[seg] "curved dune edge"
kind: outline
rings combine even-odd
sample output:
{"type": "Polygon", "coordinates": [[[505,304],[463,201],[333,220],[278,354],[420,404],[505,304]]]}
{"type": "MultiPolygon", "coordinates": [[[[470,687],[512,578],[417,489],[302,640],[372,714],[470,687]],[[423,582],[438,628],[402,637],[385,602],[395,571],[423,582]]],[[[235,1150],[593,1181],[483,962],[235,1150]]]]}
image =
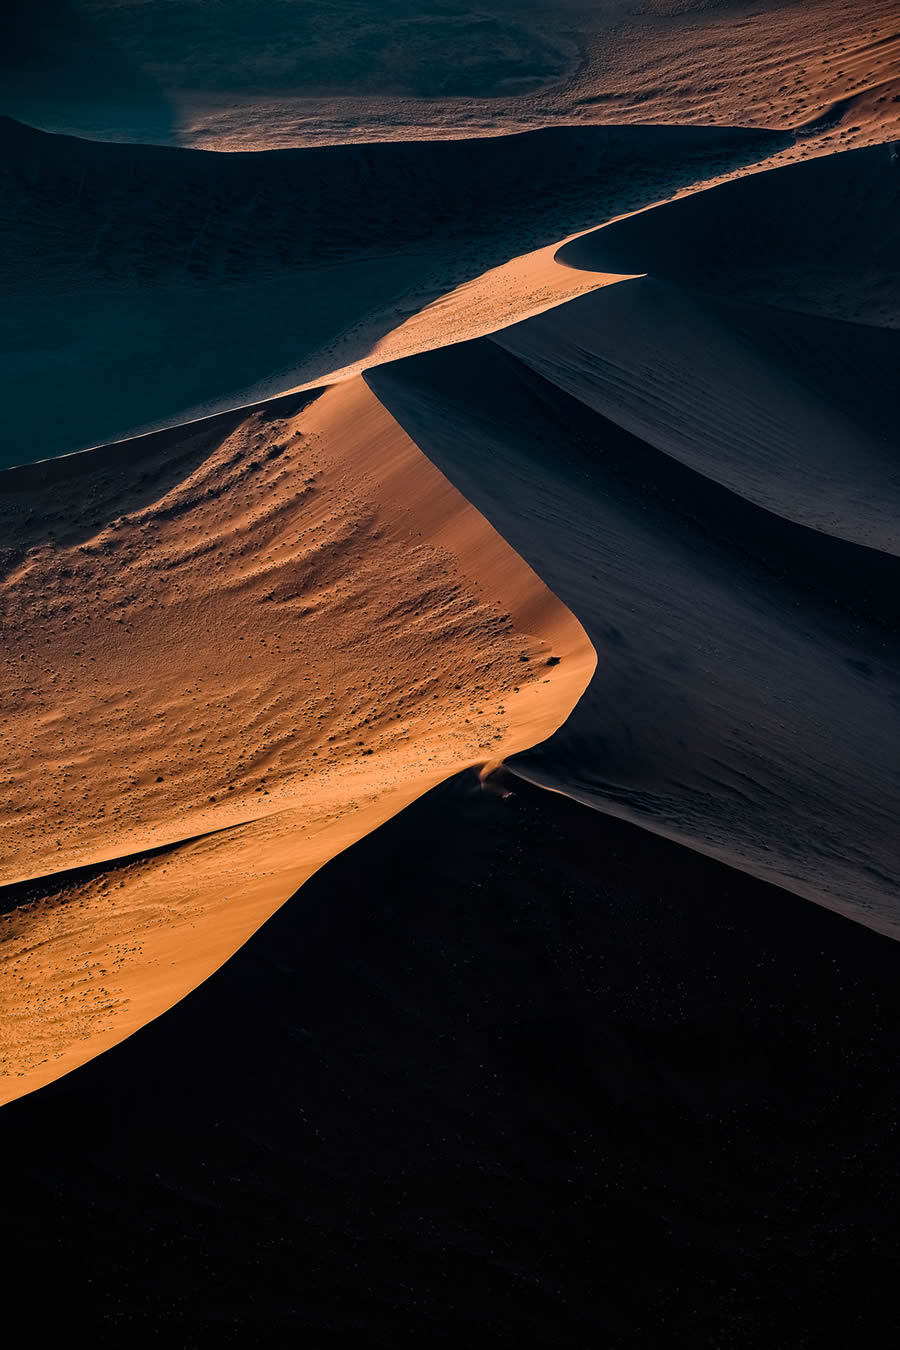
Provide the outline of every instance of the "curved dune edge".
{"type": "Polygon", "coordinates": [[[781,309],[773,305],[723,299],[689,287],[645,277],[591,294],[505,330],[493,340],[556,387],[659,451],[771,513],[809,529],[894,556],[900,554],[900,482],[896,470],[894,374],[900,357],[900,333],[781,309]]]}
{"type": "MultiPolygon", "coordinates": [[[[584,624],[598,654],[597,674],[560,732],[515,764],[533,777],[662,833],[879,929],[897,934],[897,789],[895,748],[898,700],[897,558],[779,517],[626,431],[505,350],[505,339],[479,342],[420,356],[367,375],[367,380],[404,428],[534,567],[584,624]]],[[[588,297],[588,305],[627,296],[630,284],[588,297]]],[[[557,338],[542,322],[550,368],[557,338]]],[[[540,332],[529,357],[540,355],[540,332]]]]}
{"type": "Polygon", "coordinates": [[[582,271],[642,273],[712,292],[717,298],[762,299],[768,305],[875,327],[900,328],[900,287],[897,282],[898,208],[900,201],[900,155],[894,139],[859,149],[807,157],[799,162],[772,164],[763,172],[749,172],[610,222],[561,245],[557,261],[582,271]]]}
{"type": "Polygon", "coordinates": [[[46,134],[5,119],[0,174],[8,200],[2,215],[9,235],[7,342],[19,355],[8,371],[7,457],[32,462],[254,406],[264,400],[337,382],[376,365],[491,333],[648,267],[597,267],[595,236],[635,220],[711,189],[835,150],[820,137],[739,127],[645,125],[553,128],[529,135],[490,140],[444,161],[428,141],[397,148],[389,143],[241,156],[109,145],[46,134]],[[381,212],[358,187],[374,175],[381,212]],[[251,227],[234,228],[249,200],[257,203],[251,227]],[[65,359],[47,364],[47,334],[65,359]],[[103,248],[97,246],[97,217],[104,219],[103,248]],[[247,338],[248,314],[254,318],[253,340],[247,338]],[[301,198],[297,180],[310,180],[301,198]]]}
{"type": "Polygon", "coordinates": [[[496,761],[544,739],[562,723],[588,684],[597,659],[582,627],[483,518],[426,459],[360,379],[331,388],[292,416],[251,415],[235,424],[144,451],[139,473],[100,453],[41,467],[45,486],[27,485],[37,520],[23,520],[15,490],[0,500],[14,544],[5,557],[3,723],[11,771],[0,795],[0,854],[7,883],[34,878],[24,902],[0,918],[0,1014],[4,1039],[0,1102],[31,1092],[122,1040],[205,980],[321,865],[460,767],[496,761]],[[61,865],[95,867],[87,879],[53,883],[61,865]],[[71,604],[93,595],[90,611],[72,622],[71,604]]]}
{"type": "Polygon", "coordinates": [[[33,461],[126,438],[329,382],[373,362],[494,329],[600,281],[531,257],[578,232],[699,183],[745,168],[794,143],[790,133],[732,127],[549,127],[529,134],[473,141],[389,143],[235,155],[169,148],[113,145],[47,134],[0,116],[0,229],[6,241],[0,275],[8,294],[0,335],[12,354],[4,366],[8,407],[1,463],[33,461]]]}

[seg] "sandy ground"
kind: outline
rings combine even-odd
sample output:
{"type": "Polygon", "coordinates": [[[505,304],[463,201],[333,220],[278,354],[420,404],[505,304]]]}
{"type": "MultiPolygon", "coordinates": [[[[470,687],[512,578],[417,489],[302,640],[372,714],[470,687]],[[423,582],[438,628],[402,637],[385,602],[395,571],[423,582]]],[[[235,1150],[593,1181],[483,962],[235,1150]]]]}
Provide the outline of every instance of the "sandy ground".
{"type": "Polygon", "coordinates": [[[326,5],[306,0],[263,5],[251,0],[220,0],[213,16],[201,0],[171,0],[163,7],[132,0],[83,0],[77,5],[42,0],[12,17],[6,32],[3,112],[48,129],[93,137],[236,150],[373,140],[469,137],[574,123],[706,123],[801,127],[852,100],[853,117],[834,139],[871,140],[871,123],[897,128],[897,20],[895,0],[565,0],[533,6],[499,0],[434,9],[396,0],[344,0],[326,5]],[[41,44],[30,37],[38,17],[43,20],[41,44]]]}
{"type": "Polygon", "coordinates": [[[334,387],[290,417],[281,408],[110,455],[97,452],[4,476],[4,537],[2,722],[5,772],[0,803],[0,852],[5,883],[37,878],[35,886],[1,891],[11,911],[2,923],[4,1096],[26,1091],[124,1037],[211,972],[320,864],[462,764],[498,759],[547,736],[569,712],[589,679],[594,655],[581,628],[534,575],[425,459],[359,379],[334,387]],[[88,879],[53,873],[101,865],[88,879]],[[130,860],[163,844],[176,847],[146,860],[130,860]]]}

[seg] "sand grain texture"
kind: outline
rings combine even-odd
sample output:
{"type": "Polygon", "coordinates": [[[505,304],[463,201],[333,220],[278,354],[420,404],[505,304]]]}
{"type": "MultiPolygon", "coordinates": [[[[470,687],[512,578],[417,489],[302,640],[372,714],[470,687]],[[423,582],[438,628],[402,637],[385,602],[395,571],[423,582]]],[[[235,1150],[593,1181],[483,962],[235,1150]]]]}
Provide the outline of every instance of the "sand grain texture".
{"type": "Polygon", "coordinates": [[[556,0],[538,5],[502,0],[424,8],[402,0],[286,0],[270,5],[251,0],[168,0],[164,6],[133,0],[39,0],[38,5],[12,12],[0,69],[5,78],[2,111],[45,128],[98,138],[240,150],[371,140],[474,137],[546,126],[597,122],[727,124],[800,128],[836,144],[865,142],[877,127],[897,127],[897,17],[895,0],[597,0],[556,0]]]}
{"type": "Polygon", "coordinates": [[[3,588],[3,734],[5,779],[0,800],[0,856],[8,889],[3,925],[5,1094],[25,1091],[122,1038],[210,973],[325,860],[462,764],[500,758],[549,734],[570,710],[589,677],[593,656],[583,631],[533,574],[424,458],[360,380],[333,387],[290,416],[283,406],[108,455],[99,452],[6,474],[2,499],[8,550],[3,588]],[[100,866],[88,880],[52,879],[55,871],[100,866]]]}

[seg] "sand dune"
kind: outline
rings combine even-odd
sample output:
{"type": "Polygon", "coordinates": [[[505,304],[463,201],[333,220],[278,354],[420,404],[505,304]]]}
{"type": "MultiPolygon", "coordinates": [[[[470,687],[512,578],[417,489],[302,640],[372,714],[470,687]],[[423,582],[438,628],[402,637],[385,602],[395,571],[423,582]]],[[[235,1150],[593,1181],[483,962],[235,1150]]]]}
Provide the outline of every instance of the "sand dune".
{"type": "Polygon", "coordinates": [[[734,295],[811,313],[887,327],[900,327],[900,289],[895,262],[900,235],[900,149],[892,142],[866,149],[815,159],[725,184],[616,223],[564,246],[559,259],[583,270],[595,265],[600,272],[651,273],[655,276],[703,287],[720,295],[734,295]]]}
{"type": "MultiPolygon", "coordinates": [[[[119,1041],[203,981],[316,868],[459,766],[526,752],[559,727],[583,691],[594,659],[579,616],[600,658],[592,684],[562,731],[516,760],[516,770],[892,933],[897,926],[894,756],[898,573],[892,387],[895,335],[643,278],[608,287],[609,275],[553,263],[551,244],[410,317],[371,348],[376,359],[424,350],[329,388],[2,475],[5,783],[0,796],[7,937],[6,1095],[24,1093],[119,1041]],[[458,333],[496,328],[532,305],[537,314],[488,338],[428,351],[458,333]],[[556,275],[605,288],[560,306],[556,275]],[[422,449],[475,507],[448,487],[422,449]]],[[[256,201],[260,222],[234,254],[217,217],[231,219],[249,161],[282,203],[285,156],[211,156],[70,142],[75,156],[56,161],[59,140],[14,128],[39,154],[17,171],[23,201],[55,184],[83,236],[59,243],[59,267],[118,268],[134,296],[144,254],[174,279],[201,265],[216,295],[234,257],[283,290],[274,257],[291,230],[256,201]],[[168,224],[162,205],[188,159],[205,184],[183,194],[196,219],[168,224]],[[93,199],[107,201],[110,246],[86,251],[93,199]],[[147,234],[127,253],[128,221],[147,234]],[[65,167],[58,181],[40,157],[65,167]]],[[[757,147],[756,139],[643,132],[511,138],[506,168],[461,143],[442,147],[454,169],[435,174],[416,146],[348,147],[346,154],[305,152],[339,183],[383,172],[382,245],[410,192],[397,167],[404,160],[428,209],[403,224],[411,246],[451,181],[472,183],[463,214],[487,212],[478,193],[490,166],[496,220],[525,201],[520,166],[542,160],[548,194],[588,144],[598,149],[597,168],[581,157],[582,184],[600,183],[608,212],[630,148],[643,146],[657,192],[660,145],[710,163],[757,147]]],[[[357,268],[369,225],[345,206],[346,233],[335,243],[332,186],[292,257],[343,250],[357,268]]],[[[639,237],[669,210],[704,211],[722,188],[643,214],[574,244],[594,269],[600,240],[639,237]]],[[[777,171],[746,186],[774,203],[790,200],[790,175],[777,171]]],[[[107,400],[77,409],[87,427],[107,400]]],[[[36,418],[21,396],[10,411],[36,418]]]]}
{"type": "Polygon", "coordinates": [[[710,294],[650,279],[628,281],[551,310],[496,335],[499,344],[567,393],[658,449],[778,516],[835,536],[896,555],[900,550],[900,473],[896,445],[898,402],[895,374],[900,365],[900,334],[786,312],[772,306],[721,300],[710,294]]]}
{"type": "Polygon", "coordinates": [[[501,0],[422,7],[405,0],[288,0],[264,5],[248,0],[167,0],[163,6],[132,0],[38,0],[26,8],[12,7],[0,56],[1,111],[46,128],[100,138],[243,149],[377,139],[474,136],[577,121],[743,123],[766,126],[805,126],[818,119],[826,135],[859,141],[896,133],[898,33],[895,0],[627,0],[554,0],[537,5],[501,0]]]}
{"type": "Polygon", "coordinates": [[[111,1346],[404,1346],[837,1348],[895,1340],[898,1052],[900,897],[900,467],[897,460],[900,201],[900,30],[897,0],[451,0],[39,0],[9,9],[0,46],[0,1077],[6,1320],[111,1346]]]}
{"type": "Polygon", "coordinates": [[[209,982],[122,1046],[0,1113],[0,1148],[10,1164],[4,1184],[6,1311],[30,1313],[35,1276],[55,1291],[41,1325],[68,1335],[83,1325],[99,1345],[308,1342],[331,1347],[363,1334],[368,1344],[460,1346],[478,1310],[478,1337],[502,1346],[669,1345],[878,1345],[893,1319],[894,1213],[884,1202],[900,1185],[895,1137],[900,1077],[895,1030],[900,1010],[895,944],[769,886],[567,800],[508,780],[509,798],[464,776],[439,788],[326,866],[209,982]]]}
{"type": "Polygon", "coordinates": [[[423,457],[360,380],[334,387],[295,411],[288,403],[137,443],[9,472],[0,478],[4,541],[2,720],[5,774],[0,793],[0,880],[35,883],[3,893],[3,1097],[25,1092],[121,1039],[210,974],[317,866],[462,764],[489,761],[543,739],[567,714],[588,681],[594,657],[583,631],[536,577],[423,457]]]}
{"type": "MultiPolygon", "coordinates": [[[[521,772],[892,933],[900,932],[897,898],[900,858],[897,851],[898,615],[899,574],[897,557],[858,546],[773,515],[722,485],[741,472],[738,457],[714,481],[604,419],[487,339],[373,370],[364,377],[402,426],[535,569],[584,624],[599,655],[595,679],[558,735],[516,762],[521,772]]],[[[746,421],[751,380],[735,420],[746,421]]],[[[598,307],[620,293],[615,287],[596,297],[598,307]]],[[[772,391],[761,386],[760,421],[772,391]]],[[[775,460],[772,488],[787,471],[775,460]]]]}
{"type": "MultiPolygon", "coordinates": [[[[2,280],[7,300],[0,324],[6,411],[3,461],[8,464],[65,453],[320,382],[340,369],[365,362],[387,335],[447,292],[488,274],[477,306],[470,304],[449,333],[445,311],[418,340],[422,344],[474,336],[532,311],[537,301],[527,266],[516,313],[495,300],[493,271],[511,259],[765,156],[786,141],[773,133],[711,128],[565,128],[500,139],[345,146],[263,154],[218,154],[144,146],[106,145],[44,134],[8,120],[0,124],[0,227],[2,280]]],[[[556,294],[544,274],[539,287],[543,305],[573,293],[573,276],[556,265],[556,294]]],[[[579,287],[601,283],[588,274],[579,287]]]]}

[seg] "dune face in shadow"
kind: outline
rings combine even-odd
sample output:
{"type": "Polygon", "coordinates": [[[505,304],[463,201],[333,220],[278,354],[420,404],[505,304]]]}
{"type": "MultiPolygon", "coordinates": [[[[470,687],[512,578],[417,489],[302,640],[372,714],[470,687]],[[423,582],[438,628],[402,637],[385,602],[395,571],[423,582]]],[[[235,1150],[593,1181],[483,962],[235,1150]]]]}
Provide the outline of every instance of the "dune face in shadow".
{"type": "MultiPolygon", "coordinates": [[[[823,533],[893,555],[900,553],[900,478],[896,434],[900,405],[895,375],[900,366],[900,334],[789,312],[773,306],[722,300],[707,292],[646,278],[627,281],[550,310],[495,336],[498,343],[560,389],[652,446],[775,515],[823,533]]],[[[811,539],[805,557],[821,569],[823,545],[811,539]]],[[[841,591],[840,575],[828,582],[841,591]]]]}
{"type": "Polygon", "coordinates": [[[6,1311],[32,1308],[36,1280],[53,1285],[44,1327],[90,1325],[102,1344],[272,1344],[296,1337],[331,1347],[363,1334],[368,1344],[462,1345],[472,1336],[509,1347],[880,1344],[894,1316],[892,1273],[897,1249],[891,1198],[900,1184],[894,1126],[900,1105],[896,944],[703,857],[513,779],[488,792],[467,775],[442,786],[325,867],[226,966],[171,1012],[93,1063],[0,1112],[0,1147],[11,1165],[4,1183],[6,1311]]]}
{"type": "Polygon", "coordinates": [[[900,233],[900,153],[894,142],[785,167],[727,183],[608,226],[564,245],[559,260],[581,269],[596,267],[600,272],[643,273],[708,289],[718,295],[734,295],[811,313],[893,328],[900,326],[900,287],[896,264],[900,233]]]}
{"type": "Polygon", "coordinates": [[[78,127],[83,134],[166,143],[175,137],[175,113],[170,101],[139,56],[127,56],[122,33],[114,34],[83,0],[31,0],[26,6],[15,3],[5,6],[0,31],[0,113],[48,127],[78,127]]]}
{"type": "Polygon", "coordinates": [[[122,1039],[208,976],[322,863],[462,764],[494,760],[544,738],[562,721],[586,686],[595,658],[582,629],[537,578],[417,450],[360,379],[330,389],[298,409],[289,401],[127,445],[0,475],[3,538],[2,623],[4,781],[0,791],[0,882],[35,884],[0,895],[4,1098],[27,1092],[122,1039]]]}
{"type": "Polygon", "coordinates": [[[289,0],[263,5],[231,0],[218,4],[213,24],[197,0],[170,0],[164,16],[150,6],[94,5],[111,30],[150,71],[189,90],[226,93],[236,100],[243,95],[334,94],[441,96],[491,95],[547,83],[565,73],[578,59],[577,45],[546,12],[533,15],[510,0],[488,0],[475,7],[460,3],[423,7],[406,0],[289,0]]]}
{"type": "MultiPolygon", "coordinates": [[[[900,588],[899,560],[770,514],[726,486],[728,471],[713,479],[690,467],[623,431],[500,348],[504,335],[372,370],[365,378],[404,428],[584,622],[599,657],[591,687],[559,734],[517,761],[517,772],[670,836],[892,934],[899,933],[896,752],[900,698],[897,598],[900,588]]],[[[620,287],[588,298],[601,307],[620,287]]],[[[552,369],[555,349],[551,340],[545,370],[552,369]]]]}
{"type": "Polygon", "coordinates": [[[0,324],[0,347],[6,355],[0,389],[9,404],[3,455],[7,464],[56,455],[308,385],[367,355],[384,335],[451,288],[523,253],[720,172],[758,160],[785,141],[771,133],[697,128],[567,128],[501,139],[343,146],[261,154],[217,154],[155,147],[109,145],[51,136],[8,121],[0,123],[0,230],[6,303],[0,324]]]}
{"type": "Polygon", "coordinates": [[[899,932],[896,747],[900,740],[897,400],[891,257],[898,176],[887,146],[735,180],[629,218],[569,243],[556,256],[580,269],[652,275],[601,289],[485,339],[369,372],[366,378],[397,418],[585,623],[599,655],[589,691],[559,735],[519,760],[521,773],[686,842],[892,934],[899,932]]]}

